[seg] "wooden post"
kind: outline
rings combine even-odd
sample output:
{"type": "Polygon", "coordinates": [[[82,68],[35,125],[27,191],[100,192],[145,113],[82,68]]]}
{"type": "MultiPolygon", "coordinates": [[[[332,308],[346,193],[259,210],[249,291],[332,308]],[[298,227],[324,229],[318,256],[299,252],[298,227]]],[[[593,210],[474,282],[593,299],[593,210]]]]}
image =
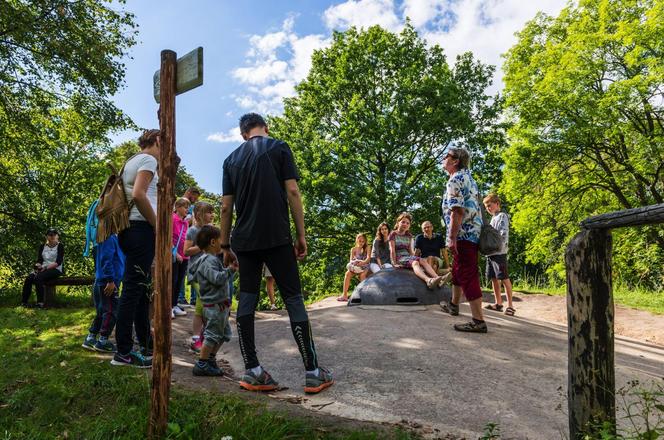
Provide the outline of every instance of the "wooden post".
{"type": "Polygon", "coordinates": [[[160,148],[157,219],[156,230],[156,253],[154,288],[154,325],[155,333],[150,415],[148,436],[153,440],[165,437],[168,420],[168,408],[171,374],[171,351],[172,335],[171,331],[172,263],[172,209],[174,202],[174,189],[177,166],[175,140],[176,52],[165,50],[161,52],[160,87],[160,148]]]}
{"type": "Polygon", "coordinates": [[[614,307],[612,293],[611,260],[612,240],[610,230],[606,229],[581,230],[572,240],[566,249],[568,332],[569,343],[568,360],[568,400],[570,440],[576,440],[583,434],[594,434],[592,422],[607,421],[612,424],[615,432],[616,413],[615,405],[614,334],[614,307]]]}

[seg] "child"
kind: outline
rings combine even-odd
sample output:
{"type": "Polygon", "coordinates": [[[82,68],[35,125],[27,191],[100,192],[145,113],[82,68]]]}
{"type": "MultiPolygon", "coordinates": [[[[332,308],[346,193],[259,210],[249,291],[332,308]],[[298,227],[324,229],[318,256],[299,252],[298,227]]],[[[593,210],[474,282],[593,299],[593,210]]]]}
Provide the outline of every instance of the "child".
{"type": "Polygon", "coordinates": [[[491,280],[495,298],[495,304],[490,304],[486,306],[488,310],[501,311],[503,310],[500,282],[504,286],[508,302],[508,306],[505,311],[505,315],[512,316],[517,312],[513,306],[512,297],[512,285],[508,275],[507,260],[507,254],[509,234],[509,219],[507,214],[501,211],[501,203],[499,198],[496,194],[492,193],[483,198],[483,202],[486,209],[492,216],[490,224],[500,233],[503,239],[503,247],[498,253],[486,256],[486,277],[491,280]]]}
{"type": "Polygon", "coordinates": [[[188,223],[185,218],[187,214],[190,204],[189,200],[185,198],[178,198],[175,203],[172,219],[173,224],[172,231],[173,256],[174,256],[172,272],[172,312],[171,317],[182,316],[188,314],[183,308],[178,305],[179,292],[184,288],[184,281],[187,270],[189,257],[184,254],[184,244],[188,227],[188,223]]]}
{"type": "Polygon", "coordinates": [[[93,298],[96,311],[96,315],[91,324],[88,334],[81,347],[91,350],[110,353],[114,353],[116,349],[115,345],[107,339],[112,332],[116,322],[118,298],[118,289],[124,273],[125,258],[119,246],[117,235],[113,234],[104,241],[96,246],[95,259],[95,283],[93,289],[93,298]],[[98,341],[96,335],[101,335],[98,341]]]}
{"type": "Polygon", "coordinates": [[[231,340],[227,330],[231,328],[228,325],[231,301],[228,282],[231,275],[231,269],[225,269],[217,255],[221,253],[221,230],[213,225],[205,225],[199,231],[196,238],[196,244],[203,253],[192,265],[192,271],[195,280],[199,286],[199,300],[203,303],[205,323],[204,340],[198,360],[193,369],[193,376],[222,376],[223,372],[216,363],[216,354],[223,343],[231,340]]]}
{"type": "Polygon", "coordinates": [[[186,239],[184,245],[184,254],[189,257],[189,268],[187,275],[190,287],[190,304],[195,305],[195,313],[193,321],[193,332],[192,341],[190,346],[193,351],[199,352],[202,346],[203,312],[202,301],[197,301],[198,293],[198,285],[194,280],[191,268],[194,263],[203,253],[199,247],[195,245],[197,235],[201,227],[212,223],[214,218],[214,213],[212,205],[203,201],[195,203],[193,213],[193,225],[187,230],[186,239]]]}
{"type": "Polygon", "coordinates": [[[370,260],[371,248],[368,244],[366,234],[361,233],[356,236],[355,245],[350,251],[350,261],[347,265],[347,270],[345,274],[343,288],[343,295],[337,298],[338,301],[348,301],[348,291],[352,277],[355,275],[359,275],[360,282],[364,280],[368,273],[370,260]]]}
{"type": "Polygon", "coordinates": [[[262,274],[266,281],[266,290],[269,298],[270,304],[270,311],[276,311],[277,307],[275,303],[275,282],[274,278],[269,270],[264,263],[262,274]]]}

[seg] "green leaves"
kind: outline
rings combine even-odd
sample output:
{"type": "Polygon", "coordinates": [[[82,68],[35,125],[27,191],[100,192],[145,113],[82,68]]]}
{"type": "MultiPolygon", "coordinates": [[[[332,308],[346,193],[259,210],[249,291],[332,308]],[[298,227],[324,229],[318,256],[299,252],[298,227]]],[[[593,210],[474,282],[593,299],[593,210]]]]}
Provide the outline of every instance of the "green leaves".
{"type": "MultiPolygon", "coordinates": [[[[578,222],[585,217],[603,212],[664,202],[664,38],[664,4],[663,0],[613,2],[606,0],[586,0],[578,7],[568,6],[555,18],[539,15],[520,32],[518,42],[507,54],[504,68],[506,109],[513,125],[509,132],[510,146],[505,155],[505,178],[502,187],[513,207],[513,224],[517,232],[524,232],[532,241],[527,250],[531,262],[560,261],[564,246],[578,229],[578,222]]],[[[629,266],[618,271],[628,283],[644,283],[651,287],[664,285],[664,272],[643,271],[633,255],[632,260],[620,262],[629,266]]],[[[664,234],[654,229],[642,229],[638,242],[645,248],[655,244],[664,249],[664,234]]],[[[648,264],[663,267],[662,253],[648,264]]],[[[619,253],[629,244],[616,239],[616,248],[619,253]]]]}

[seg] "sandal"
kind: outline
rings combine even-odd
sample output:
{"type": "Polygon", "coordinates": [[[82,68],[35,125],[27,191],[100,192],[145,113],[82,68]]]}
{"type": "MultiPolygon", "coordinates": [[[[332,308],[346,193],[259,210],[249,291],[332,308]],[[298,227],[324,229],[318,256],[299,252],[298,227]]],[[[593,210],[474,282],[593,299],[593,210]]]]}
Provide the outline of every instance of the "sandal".
{"type": "MultiPolygon", "coordinates": [[[[503,308],[503,305],[501,304],[490,304],[484,307],[486,308],[486,309],[494,311],[502,312],[503,308]]],[[[507,313],[507,312],[508,311],[504,312],[507,313]]]]}
{"type": "Polygon", "coordinates": [[[430,290],[434,290],[433,289],[436,284],[438,280],[438,278],[428,278],[426,281],[427,288],[430,290]]]}
{"type": "Polygon", "coordinates": [[[516,311],[513,307],[507,307],[504,313],[508,316],[514,316],[514,315],[516,311]]]}
{"type": "Polygon", "coordinates": [[[344,298],[343,296],[339,296],[338,298],[337,296],[337,301],[342,302],[347,302],[348,300],[348,298],[346,297],[344,298]]]}

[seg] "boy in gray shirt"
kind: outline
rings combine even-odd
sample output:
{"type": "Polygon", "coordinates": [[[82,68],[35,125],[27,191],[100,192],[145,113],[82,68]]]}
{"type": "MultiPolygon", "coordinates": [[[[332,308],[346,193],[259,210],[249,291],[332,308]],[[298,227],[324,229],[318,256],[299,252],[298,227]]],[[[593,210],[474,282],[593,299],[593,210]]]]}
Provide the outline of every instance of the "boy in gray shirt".
{"type": "Polygon", "coordinates": [[[229,327],[228,323],[231,303],[228,282],[232,274],[230,269],[224,268],[221,261],[217,256],[221,251],[221,230],[213,225],[206,225],[200,228],[196,237],[196,245],[202,250],[202,254],[192,265],[190,271],[192,277],[199,285],[199,300],[203,305],[203,314],[205,319],[204,340],[198,360],[193,369],[193,376],[223,376],[223,370],[216,364],[216,354],[223,343],[230,340],[229,327]]]}
{"type": "Polygon", "coordinates": [[[483,203],[487,211],[492,215],[491,224],[500,234],[503,240],[501,251],[486,257],[486,278],[491,280],[495,298],[495,304],[490,304],[486,306],[487,310],[502,311],[503,308],[500,283],[504,286],[508,302],[508,306],[505,310],[505,314],[512,317],[516,311],[513,306],[512,297],[512,286],[508,271],[507,262],[507,258],[509,234],[509,218],[507,214],[501,211],[501,204],[500,199],[496,194],[492,193],[483,199],[483,203]]]}

